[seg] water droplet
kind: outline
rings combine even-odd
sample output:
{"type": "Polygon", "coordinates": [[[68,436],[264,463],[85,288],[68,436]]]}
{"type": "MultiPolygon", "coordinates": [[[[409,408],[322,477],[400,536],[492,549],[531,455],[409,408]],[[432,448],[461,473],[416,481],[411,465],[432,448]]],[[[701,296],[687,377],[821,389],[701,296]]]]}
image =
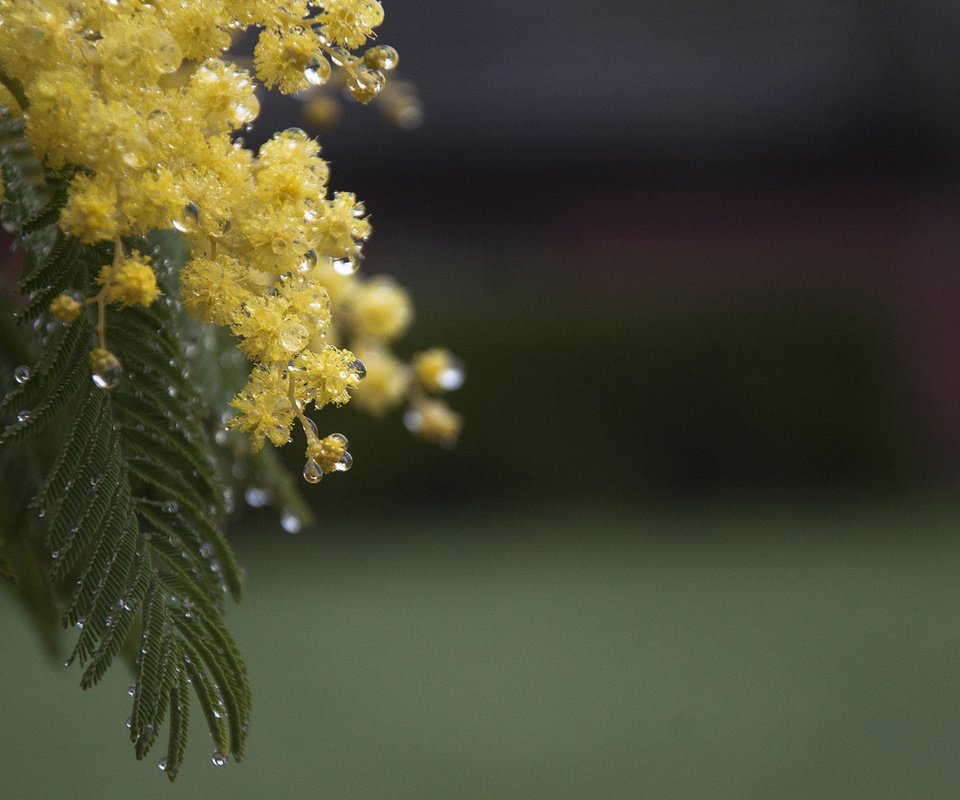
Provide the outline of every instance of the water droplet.
{"type": "Polygon", "coordinates": [[[161,73],[168,74],[178,70],[182,61],[182,53],[173,36],[165,31],[158,31],[155,36],[153,56],[156,67],[161,73]]]}
{"type": "Polygon", "coordinates": [[[397,66],[399,58],[396,49],[390,46],[380,45],[371,48],[364,52],[363,56],[365,64],[372,69],[379,70],[392,70],[397,66]]]}
{"type": "Polygon", "coordinates": [[[332,264],[334,269],[338,274],[346,276],[356,273],[358,266],[357,262],[350,258],[341,258],[333,261],[332,264]]]}
{"type": "Polygon", "coordinates": [[[244,498],[247,504],[254,508],[258,508],[266,506],[272,502],[273,498],[272,492],[268,489],[254,486],[249,486],[244,493],[244,498]]]}
{"type": "Polygon", "coordinates": [[[28,421],[31,417],[31,412],[28,410],[22,410],[17,414],[16,418],[17,422],[24,423],[28,421]]]}
{"type": "Polygon", "coordinates": [[[150,737],[154,735],[155,729],[152,724],[148,724],[144,726],[143,733],[145,737],[150,737]]]}
{"type": "Polygon", "coordinates": [[[461,363],[457,360],[452,360],[450,364],[437,375],[437,385],[448,392],[459,388],[463,385],[465,377],[465,371],[461,363]]]}
{"type": "Polygon", "coordinates": [[[171,514],[176,513],[179,509],[179,504],[175,501],[169,500],[162,503],[161,510],[165,513],[171,514]]]}
{"type": "Polygon", "coordinates": [[[366,376],[367,372],[365,365],[360,359],[356,359],[348,366],[356,373],[359,380],[363,380],[366,376]]]}
{"type": "Polygon", "coordinates": [[[197,205],[192,202],[188,202],[184,208],[182,217],[172,221],[172,226],[177,230],[183,233],[188,233],[192,231],[199,221],[200,215],[200,211],[197,205]]]}
{"type": "Polygon", "coordinates": [[[309,483],[316,484],[320,482],[323,476],[323,473],[316,461],[312,459],[308,459],[304,467],[303,474],[304,479],[309,483]]]}
{"type": "Polygon", "coordinates": [[[114,355],[110,354],[101,359],[92,373],[91,377],[96,386],[101,389],[109,390],[115,388],[119,383],[123,374],[123,369],[120,361],[114,355]]]}
{"type": "Polygon", "coordinates": [[[404,413],[403,420],[404,425],[411,433],[415,433],[419,432],[423,425],[423,417],[422,413],[414,409],[409,409],[404,413]]]}
{"type": "Polygon", "coordinates": [[[288,509],[284,509],[281,516],[281,526],[286,533],[295,534],[301,531],[303,523],[301,519],[288,509]]]}
{"type": "Polygon", "coordinates": [[[22,365],[16,367],[14,371],[14,378],[17,384],[24,384],[31,378],[31,372],[29,367],[22,365]]]}
{"type": "Polygon", "coordinates": [[[361,67],[354,74],[348,85],[349,92],[358,102],[367,103],[374,99],[381,91],[385,82],[385,75],[378,70],[361,67]]]}
{"type": "Polygon", "coordinates": [[[162,757],[158,763],[158,768],[162,771],[166,771],[168,764],[168,757],[162,757]]]}
{"type": "Polygon", "coordinates": [[[281,327],[279,335],[279,343],[282,348],[288,352],[292,353],[296,353],[303,349],[307,342],[309,336],[309,332],[305,326],[296,320],[289,320],[281,327]]]}
{"type": "Polygon", "coordinates": [[[349,446],[349,442],[347,438],[344,434],[340,433],[333,433],[329,435],[329,438],[334,440],[342,444],[343,448],[345,449],[349,446]]]}
{"type": "Polygon", "coordinates": [[[329,79],[332,71],[330,63],[324,57],[317,57],[312,59],[304,72],[305,77],[308,83],[312,86],[321,86],[329,79]]]}
{"type": "Polygon", "coordinates": [[[214,436],[214,440],[216,444],[222,446],[226,444],[229,438],[229,433],[225,430],[218,430],[214,436]]]}
{"type": "Polygon", "coordinates": [[[299,272],[305,272],[316,266],[318,259],[316,251],[312,249],[306,250],[306,252],[299,266],[299,272]]]}
{"type": "Polygon", "coordinates": [[[125,725],[127,729],[131,729],[132,727],[132,717],[128,716],[125,721],[125,725]]]}
{"type": "Polygon", "coordinates": [[[319,438],[318,430],[317,426],[315,422],[312,418],[304,416],[304,418],[306,421],[307,425],[312,433],[314,438],[319,438]]]}
{"type": "Polygon", "coordinates": [[[127,692],[128,696],[133,697],[136,695],[137,688],[136,684],[133,684],[128,687],[127,692]]]}
{"type": "Polygon", "coordinates": [[[227,763],[228,757],[216,749],[211,756],[211,760],[214,766],[222,766],[227,763]]]}
{"type": "Polygon", "coordinates": [[[334,469],[339,472],[345,472],[350,470],[353,465],[353,457],[349,452],[345,451],[344,452],[338,461],[334,464],[334,469]]]}

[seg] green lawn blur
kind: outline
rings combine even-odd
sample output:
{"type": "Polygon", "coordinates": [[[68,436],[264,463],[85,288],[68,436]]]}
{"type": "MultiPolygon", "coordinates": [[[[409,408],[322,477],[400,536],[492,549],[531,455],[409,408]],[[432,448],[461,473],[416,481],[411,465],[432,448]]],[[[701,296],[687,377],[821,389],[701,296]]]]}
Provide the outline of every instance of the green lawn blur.
{"type": "Polygon", "coordinates": [[[3,798],[335,798],[339,800],[508,798],[865,799],[955,798],[960,790],[960,582],[960,507],[917,500],[895,504],[799,511],[773,507],[660,513],[598,508],[531,508],[526,512],[462,512],[376,522],[348,510],[327,526],[291,536],[272,528],[240,540],[240,554],[249,571],[246,599],[230,612],[230,624],[248,661],[256,698],[247,760],[218,769],[209,762],[210,743],[196,708],[188,762],[173,788],[155,766],[161,752],[138,764],[125,737],[129,679],[119,667],[95,691],[79,691],[79,671],[49,664],[8,592],[0,595],[0,672],[6,687],[0,736],[0,770],[3,798]]]}

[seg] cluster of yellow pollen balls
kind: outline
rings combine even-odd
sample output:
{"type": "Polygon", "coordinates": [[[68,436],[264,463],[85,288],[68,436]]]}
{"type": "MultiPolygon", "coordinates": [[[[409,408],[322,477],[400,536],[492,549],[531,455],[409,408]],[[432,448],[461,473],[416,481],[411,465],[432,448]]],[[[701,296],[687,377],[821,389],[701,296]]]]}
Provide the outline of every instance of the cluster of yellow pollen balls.
{"type": "Polygon", "coordinates": [[[322,84],[340,69],[352,96],[364,103],[376,97],[399,57],[391,46],[367,45],[384,16],[378,0],[147,0],[0,0],[0,78],[19,93],[0,89],[0,103],[22,112],[30,145],[49,170],[72,175],[59,227],[83,244],[113,243],[113,261],[101,268],[93,296],[61,295],[51,303],[50,314],[69,324],[88,306],[96,306],[99,344],[88,356],[96,385],[111,389],[122,375],[121,355],[108,349],[108,305],[150,306],[160,294],[152,261],[129,244],[156,229],[177,229],[188,242],[190,257],[179,274],[179,292],[186,309],[202,323],[228,327],[251,366],[248,382],[231,403],[236,413],[227,424],[249,434],[252,449],[288,443],[298,422],[306,435],[305,479],[315,483],[326,473],[348,469],[353,462],[341,433],[321,437],[306,410],[353,402],[376,415],[406,403],[405,425],[416,435],[448,447],[456,442],[462,421],[440,396],[461,384],[464,371],[455,357],[438,347],[401,362],[389,349],[413,319],[408,293],[387,277],[361,278],[356,272],[371,228],[363,205],[350,193],[327,194],[328,168],[315,141],[297,128],[278,133],[254,154],[232,135],[259,115],[258,83],[288,94],[322,84]],[[227,54],[233,37],[250,28],[259,30],[250,73],[236,65],[227,54]]]}

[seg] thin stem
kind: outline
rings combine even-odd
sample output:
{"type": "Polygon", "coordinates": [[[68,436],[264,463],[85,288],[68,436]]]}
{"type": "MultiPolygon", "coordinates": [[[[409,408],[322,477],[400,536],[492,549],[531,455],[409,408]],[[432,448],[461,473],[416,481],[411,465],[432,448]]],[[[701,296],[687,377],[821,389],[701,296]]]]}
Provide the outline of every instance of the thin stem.
{"type": "Polygon", "coordinates": [[[20,82],[0,71],[0,83],[11,93],[23,112],[29,107],[29,102],[23,89],[20,82]]]}

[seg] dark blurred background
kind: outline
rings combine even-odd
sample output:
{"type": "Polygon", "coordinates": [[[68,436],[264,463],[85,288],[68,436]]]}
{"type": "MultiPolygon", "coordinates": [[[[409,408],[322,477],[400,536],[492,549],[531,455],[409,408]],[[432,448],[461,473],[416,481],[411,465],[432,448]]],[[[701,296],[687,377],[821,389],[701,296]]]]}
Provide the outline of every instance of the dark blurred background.
{"type": "MultiPolygon", "coordinates": [[[[425,124],[416,131],[395,130],[371,111],[352,106],[334,129],[320,133],[337,188],[354,191],[366,201],[376,223],[366,267],[391,273],[411,287],[421,314],[403,349],[441,341],[457,349],[469,366],[469,382],[455,402],[468,416],[462,445],[449,455],[403,440],[395,425],[354,425],[359,469],[333,491],[394,504],[404,496],[523,502],[535,497],[615,495],[624,500],[799,491],[833,495],[952,480],[960,465],[960,283],[954,267],[960,236],[956,183],[960,140],[959,5],[955,3],[607,2],[596,5],[529,3],[477,7],[427,2],[391,8],[381,38],[401,50],[401,75],[416,83],[425,108],[425,124]]],[[[298,111],[289,104],[275,104],[267,126],[298,111]]]]}
{"type": "MultiPolygon", "coordinates": [[[[387,2],[381,41],[399,48],[401,77],[415,82],[426,113],[420,129],[399,131],[370,109],[347,105],[338,126],[322,133],[303,120],[299,101],[265,97],[263,119],[248,143],[290,124],[320,133],[335,189],[355,191],[374,216],[365,270],[392,274],[412,290],[419,312],[402,354],[441,342],[464,357],[468,382],[450,401],[467,418],[461,444],[448,453],[407,437],[397,417],[369,421],[346,408],[327,419],[350,436],[354,471],[306,489],[318,521],[294,537],[279,530],[277,508],[244,510],[235,538],[248,572],[248,595],[231,616],[255,686],[255,714],[246,763],[214,770],[198,723],[190,762],[172,791],[186,797],[437,798],[928,799],[960,796],[960,488],[960,191],[960,2],[621,0],[471,4],[387,2]]],[[[156,770],[134,763],[124,744],[125,678],[81,696],[74,673],[49,675],[16,622],[4,632],[0,669],[14,692],[0,736],[8,796],[172,796],[156,770]],[[37,715],[38,692],[56,709],[37,715]]]]}

